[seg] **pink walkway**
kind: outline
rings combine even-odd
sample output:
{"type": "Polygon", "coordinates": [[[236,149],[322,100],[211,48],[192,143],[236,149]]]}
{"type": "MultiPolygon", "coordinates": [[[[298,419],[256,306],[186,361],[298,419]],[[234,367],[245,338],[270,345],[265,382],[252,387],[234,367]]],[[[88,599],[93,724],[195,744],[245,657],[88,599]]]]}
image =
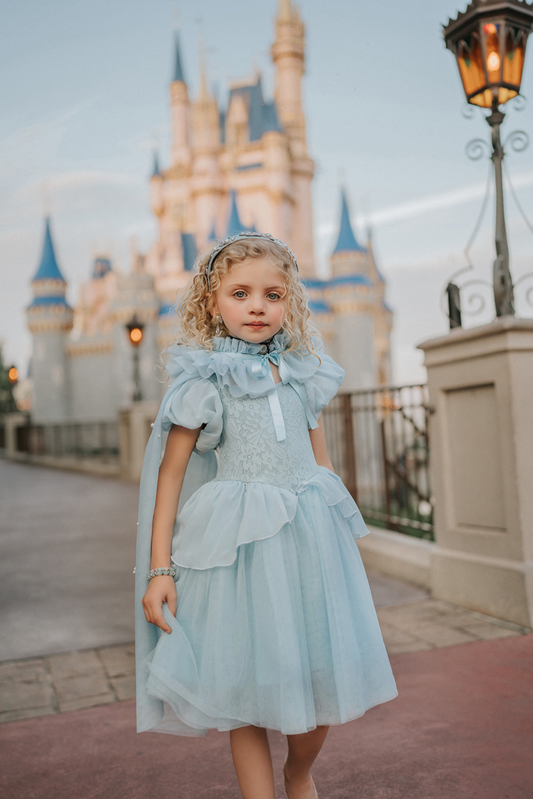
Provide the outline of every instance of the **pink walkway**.
{"type": "MultiPolygon", "coordinates": [[[[399,689],[399,697],[370,711],[363,718],[331,730],[313,773],[321,799],[531,799],[533,795],[533,634],[393,656],[391,660],[399,689]]],[[[0,729],[0,794],[9,799],[238,799],[227,734],[210,733],[205,739],[189,739],[152,733],[137,735],[134,731],[134,704],[129,702],[52,716],[4,724],[0,729]]],[[[278,774],[284,758],[284,737],[273,732],[271,742],[278,774]]],[[[278,797],[285,796],[279,783],[278,797]]]]}

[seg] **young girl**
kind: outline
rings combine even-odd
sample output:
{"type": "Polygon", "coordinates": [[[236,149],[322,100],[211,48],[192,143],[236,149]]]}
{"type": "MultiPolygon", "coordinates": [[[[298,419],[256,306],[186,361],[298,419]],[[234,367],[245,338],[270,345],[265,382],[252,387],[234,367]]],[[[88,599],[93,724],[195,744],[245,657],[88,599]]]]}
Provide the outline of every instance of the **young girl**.
{"type": "Polygon", "coordinates": [[[201,737],[210,729],[230,731],[231,750],[243,799],[275,799],[274,780],[266,729],[276,729],[287,735],[289,749],[283,772],[288,799],[317,799],[310,770],[331,724],[342,724],[363,715],[368,708],[395,698],[397,691],[355,538],[368,534],[359,510],[330,463],[319,415],[341,385],[344,373],[310,335],[309,315],[294,256],[285,245],[267,234],[245,233],[228,239],[203,258],[181,307],[182,342],[169,348],[167,370],[173,380],[161,404],[146,451],[141,481],[136,576],[136,628],[138,729],[201,737]]]}

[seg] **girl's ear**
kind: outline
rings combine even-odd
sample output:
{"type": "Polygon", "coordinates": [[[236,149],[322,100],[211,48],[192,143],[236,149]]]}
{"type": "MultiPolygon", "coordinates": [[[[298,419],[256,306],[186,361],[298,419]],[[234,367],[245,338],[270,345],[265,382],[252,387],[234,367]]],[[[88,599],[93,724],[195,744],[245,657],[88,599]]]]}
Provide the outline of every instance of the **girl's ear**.
{"type": "Polygon", "coordinates": [[[216,295],[211,295],[211,294],[208,296],[212,296],[212,306],[210,310],[210,312],[213,318],[219,313],[218,305],[216,301],[216,295]]]}
{"type": "Polygon", "coordinates": [[[215,296],[212,292],[206,292],[205,296],[206,300],[210,300],[212,297],[212,306],[209,312],[213,318],[215,317],[218,312],[218,309],[215,296]]]}

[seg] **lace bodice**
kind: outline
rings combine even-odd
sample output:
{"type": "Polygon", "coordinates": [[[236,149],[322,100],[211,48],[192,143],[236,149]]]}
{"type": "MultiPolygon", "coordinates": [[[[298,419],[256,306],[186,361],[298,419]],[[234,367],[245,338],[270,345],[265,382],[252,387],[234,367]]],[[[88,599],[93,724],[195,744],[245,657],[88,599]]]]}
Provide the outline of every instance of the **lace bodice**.
{"type": "Polygon", "coordinates": [[[218,448],[219,464],[216,480],[235,480],[245,482],[263,482],[297,490],[317,472],[318,468],[311,445],[305,411],[300,398],[291,385],[280,383],[276,386],[285,425],[286,437],[282,442],[277,440],[268,396],[234,398],[226,388],[219,389],[223,407],[223,429],[218,448]]]}

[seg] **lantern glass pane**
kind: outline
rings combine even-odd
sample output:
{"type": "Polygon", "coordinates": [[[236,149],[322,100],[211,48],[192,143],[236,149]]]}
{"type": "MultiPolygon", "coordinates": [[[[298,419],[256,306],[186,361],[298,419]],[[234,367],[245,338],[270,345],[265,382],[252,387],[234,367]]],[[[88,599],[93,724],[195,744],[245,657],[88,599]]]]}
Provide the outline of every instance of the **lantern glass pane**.
{"type": "Polygon", "coordinates": [[[492,89],[487,88],[473,97],[469,100],[470,103],[484,108],[491,108],[493,103],[493,96],[492,89]]]}
{"type": "Polygon", "coordinates": [[[500,105],[505,103],[509,100],[518,95],[518,91],[502,87],[498,87],[498,104],[500,105]]]}
{"type": "Polygon", "coordinates": [[[505,45],[505,51],[503,69],[503,82],[516,86],[518,90],[520,87],[525,56],[526,44],[527,38],[525,32],[510,25],[506,33],[505,45]]]}
{"type": "Polygon", "coordinates": [[[502,65],[501,60],[500,35],[501,27],[500,23],[492,22],[483,23],[483,33],[485,40],[486,64],[489,83],[496,84],[501,82],[502,65]]]}
{"type": "Polygon", "coordinates": [[[465,92],[468,98],[482,89],[486,83],[483,66],[483,62],[480,39],[478,34],[475,32],[470,35],[458,43],[457,52],[457,58],[459,69],[465,92]]]}

